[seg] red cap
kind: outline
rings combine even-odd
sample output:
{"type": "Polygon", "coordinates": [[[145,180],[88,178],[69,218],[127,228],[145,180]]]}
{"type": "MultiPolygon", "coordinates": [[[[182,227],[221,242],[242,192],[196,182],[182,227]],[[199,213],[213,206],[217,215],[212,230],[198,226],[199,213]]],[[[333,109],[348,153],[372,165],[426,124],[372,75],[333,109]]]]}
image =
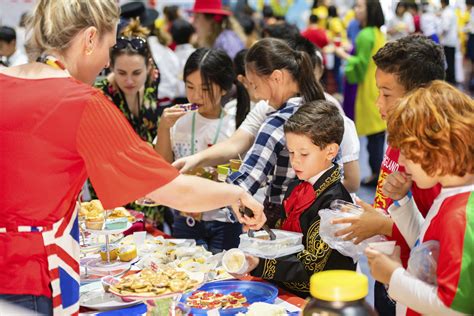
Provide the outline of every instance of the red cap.
{"type": "Polygon", "coordinates": [[[193,8],[190,12],[197,13],[205,13],[210,14],[225,15],[227,16],[231,15],[231,12],[222,8],[222,4],[221,0],[196,0],[193,8]]]}

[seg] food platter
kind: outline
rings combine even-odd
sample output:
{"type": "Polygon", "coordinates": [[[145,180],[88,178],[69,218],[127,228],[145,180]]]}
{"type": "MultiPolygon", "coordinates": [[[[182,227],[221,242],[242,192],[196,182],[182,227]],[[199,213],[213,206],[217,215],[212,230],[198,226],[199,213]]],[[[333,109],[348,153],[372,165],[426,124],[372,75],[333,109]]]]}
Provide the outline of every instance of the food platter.
{"type": "MultiPolygon", "coordinates": [[[[267,283],[252,281],[218,281],[216,282],[208,283],[202,286],[197,290],[204,291],[226,295],[233,293],[240,293],[246,298],[246,303],[251,304],[257,302],[263,302],[273,304],[278,295],[278,289],[272,285],[267,283]]],[[[220,315],[234,315],[240,312],[244,312],[248,309],[245,307],[239,307],[241,308],[223,309],[218,309],[220,315]]],[[[191,308],[191,313],[194,315],[207,315],[208,309],[191,308]]],[[[193,294],[195,292],[191,292],[183,295],[180,301],[185,303],[193,294]]]]}
{"type": "Polygon", "coordinates": [[[201,273],[191,273],[178,269],[168,268],[162,270],[154,271],[150,269],[143,269],[138,273],[125,276],[118,278],[107,278],[109,285],[109,292],[126,301],[143,301],[161,298],[175,297],[184,293],[195,290],[206,281],[205,274],[201,273]]]}

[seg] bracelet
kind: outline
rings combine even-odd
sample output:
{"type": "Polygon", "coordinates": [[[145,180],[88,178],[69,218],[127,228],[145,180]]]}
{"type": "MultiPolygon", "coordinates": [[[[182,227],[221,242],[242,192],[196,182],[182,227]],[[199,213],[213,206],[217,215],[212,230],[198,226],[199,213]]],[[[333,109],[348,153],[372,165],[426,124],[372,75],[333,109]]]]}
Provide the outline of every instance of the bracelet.
{"type": "Polygon", "coordinates": [[[406,195],[401,199],[399,200],[394,200],[393,203],[395,206],[400,207],[405,205],[409,202],[412,197],[412,195],[411,191],[408,191],[406,195]]]}

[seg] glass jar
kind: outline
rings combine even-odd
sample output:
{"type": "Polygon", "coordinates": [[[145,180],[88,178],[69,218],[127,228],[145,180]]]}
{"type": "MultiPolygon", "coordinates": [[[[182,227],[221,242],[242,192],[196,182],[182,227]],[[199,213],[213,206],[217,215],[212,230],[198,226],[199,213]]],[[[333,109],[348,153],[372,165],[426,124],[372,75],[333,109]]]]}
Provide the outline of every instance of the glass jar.
{"type": "Polygon", "coordinates": [[[329,270],[314,274],[310,280],[310,291],[312,298],[303,311],[303,316],[356,316],[377,315],[375,311],[364,301],[368,293],[368,282],[367,277],[354,271],[338,270],[329,270]]]}

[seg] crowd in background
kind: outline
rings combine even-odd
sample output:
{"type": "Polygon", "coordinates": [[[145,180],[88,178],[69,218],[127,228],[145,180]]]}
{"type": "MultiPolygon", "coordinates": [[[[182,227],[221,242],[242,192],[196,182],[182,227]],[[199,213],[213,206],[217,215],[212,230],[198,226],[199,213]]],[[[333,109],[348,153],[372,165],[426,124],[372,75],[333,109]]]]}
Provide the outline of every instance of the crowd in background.
{"type": "MultiPolygon", "coordinates": [[[[396,40],[403,52],[405,38],[421,33],[441,62],[442,72],[434,74],[430,80],[443,79],[456,89],[470,93],[474,92],[474,1],[467,0],[465,10],[454,9],[447,0],[441,0],[439,6],[423,1],[402,1],[397,4],[392,16],[386,19],[378,0],[357,0],[352,8],[341,13],[331,0],[317,0],[308,8],[307,21],[292,22],[292,16],[301,1],[282,6],[277,0],[257,10],[242,0],[231,7],[223,6],[220,0],[196,0],[191,13],[176,6],[166,6],[161,13],[141,2],[122,4],[116,42],[110,50],[110,66],[99,75],[94,84],[122,113],[140,138],[154,148],[156,152],[183,172],[195,173],[196,167],[221,163],[240,156],[242,166],[228,177],[228,181],[243,188],[252,195],[260,196],[270,227],[277,226],[288,188],[301,170],[295,170],[294,151],[289,151],[285,135],[288,131],[287,121],[308,103],[317,100],[328,100],[338,109],[328,114],[339,117],[343,132],[328,144],[339,143],[327,156],[331,159],[323,171],[341,168],[340,180],[346,191],[354,196],[362,185],[373,189],[385,181],[383,168],[387,166],[387,123],[381,104],[393,102],[380,85],[381,69],[387,73],[398,71],[383,65],[383,47],[396,40]],[[360,137],[366,138],[370,174],[361,180],[359,163],[360,137]],[[198,106],[196,113],[179,106],[188,103],[198,106]]],[[[158,227],[164,228],[176,238],[193,238],[215,253],[238,246],[242,228],[226,207],[197,215],[163,207],[144,208],[132,202],[127,207],[146,212],[158,227]]],[[[0,26],[0,67],[16,66],[29,62],[25,50],[25,14],[19,27],[0,26]]],[[[84,188],[86,198],[96,197],[94,187],[89,182],[84,188]]],[[[379,311],[390,310],[380,302],[379,311]]],[[[256,264],[254,274],[263,273],[256,264]]],[[[352,262],[347,262],[348,269],[353,269],[352,262]]],[[[289,281],[282,276],[281,282],[289,281]]]]}

